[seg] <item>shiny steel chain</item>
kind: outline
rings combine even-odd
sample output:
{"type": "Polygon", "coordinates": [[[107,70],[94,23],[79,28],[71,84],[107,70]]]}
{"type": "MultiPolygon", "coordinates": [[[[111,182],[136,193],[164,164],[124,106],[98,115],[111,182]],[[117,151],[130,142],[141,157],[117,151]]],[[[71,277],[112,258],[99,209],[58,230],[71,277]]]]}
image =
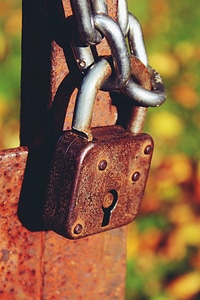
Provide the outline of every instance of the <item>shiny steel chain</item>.
{"type": "Polygon", "coordinates": [[[149,106],[155,107],[160,105],[166,100],[166,95],[164,85],[161,77],[157,71],[148,66],[148,60],[141,27],[139,22],[135,16],[128,12],[127,0],[118,0],[117,22],[112,19],[108,14],[107,6],[105,0],[71,0],[72,9],[76,21],[78,34],[74,36],[74,39],[72,45],[76,61],[79,68],[82,73],[87,73],[100,58],[93,55],[92,47],[93,47],[100,43],[104,37],[105,37],[111,50],[111,56],[109,60],[110,64],[112,67],[112,74],[106,81],[102,82],[101,89],[108,91],[117,91],[132,99],[140,106],[148,107],[149,106]],[[145,89],[135,82],[131,75],[131,66],[129,53],[135,56],[148,68],[152,81],[152,90],[150,91],[145,89]],[[127,48],[126,38],[128,39],[129,49],[127,48]]]}

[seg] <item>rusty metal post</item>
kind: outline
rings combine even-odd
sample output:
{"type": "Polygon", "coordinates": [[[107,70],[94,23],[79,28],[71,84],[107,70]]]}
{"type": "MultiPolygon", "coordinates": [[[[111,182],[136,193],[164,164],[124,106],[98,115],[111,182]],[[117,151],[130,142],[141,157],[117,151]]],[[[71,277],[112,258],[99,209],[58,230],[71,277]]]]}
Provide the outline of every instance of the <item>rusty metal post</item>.
{"type": "MultiPolygon", "coordinates": [[[[69,0],[43,0],[27,1],[23,0],[22,65],[21,120],[21,147],[16,149],[0,151],[0,161],[1,173],[0,177],[1,195],[0,204],[1,208],[0,215],[1,224],[0,229],[1,244],[0,251],[0,266],[1,270],[0,289],[0,299],[7,299],[23,300],[30,299],[56,300],[101,299],[124,299],[126,264],[126,227],[121,228],[76,241],[70,241],[52,232],[44,231],[40,210],[44,199],[45,174],[48,168],[51,151],[49,147],[63,127],[66,129],[70,128],[75,98],[80,79],[76,72],[76,67],[73,61],[69,41],[73,27],[73,22],[70,17],[71,13],[69,0]]],[[[108,93],[99,92],[95,105],[92,126],[114,124],[116,119],[116,109],[112,104],[108,93]]],[[[114,17],[116,13],[116,1],[109,0],[108,5],[110,15],[114,17]]],[[[103,54],[108,54],[109,50],[105,44],[98,50],[103,54]]]]}

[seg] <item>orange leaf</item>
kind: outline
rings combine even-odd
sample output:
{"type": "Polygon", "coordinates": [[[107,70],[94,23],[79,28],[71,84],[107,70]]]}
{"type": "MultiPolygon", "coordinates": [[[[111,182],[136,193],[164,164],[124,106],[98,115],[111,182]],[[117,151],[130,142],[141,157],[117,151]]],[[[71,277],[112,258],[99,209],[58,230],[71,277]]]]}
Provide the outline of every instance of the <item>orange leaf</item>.
{"type": "Polygon", "coordinates": [[[185,84],[180,84],[182,85],[176,86],[173,90],[173,94],[177,102],[178,102],[184,106],[184,107],[191,108],[196,107],[198,104],[198,99],[199,97],[197,93],[192,87],[185,84]]]}

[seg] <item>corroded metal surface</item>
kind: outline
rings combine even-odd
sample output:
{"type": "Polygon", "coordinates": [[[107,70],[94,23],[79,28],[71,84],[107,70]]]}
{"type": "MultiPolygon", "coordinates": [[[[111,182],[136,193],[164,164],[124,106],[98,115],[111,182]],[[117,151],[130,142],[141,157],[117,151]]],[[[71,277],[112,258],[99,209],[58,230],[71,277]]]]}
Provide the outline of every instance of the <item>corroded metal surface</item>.
{"type": "Polygon", "coordinates": [[[59,236],[52,232],[47,233],[45,237],[44,264],[44,285],[43,298],[44,300],[63,299],[72,300],[87,299],[124,300],[124,286],[126,263],[126,253],[125,249],[126,239],[126,227],[125,227],[76,241],[71,241],[59,236]]]}
{"type": "Polygon", "coordinates": [[[124,287],[125,254],[124,247],[126,240],[126,228],[115,230],[108,234],[95,235],[95,237],[73,242],[59,236],[51,232],[43,233],[45,232],[31,232],[22,226],[17,217],[17,205],[28,154],[26,147],[21,147],[14,149],[0,151],[0,166],[1,170],[0,179],[1,192],[0,209],[0,235],[1,239],[0,254],[0,268],[1,272],[0,283],[0,299],[6,299],[25,300],[29,299],[38,300],[68,299],[72,300],[83,299],[123,299],[124,287]]]}
{"type": "MultiPolygon", "coordinates": [[[[127,129],[134,133],[138,133],[142,132],[144,125],[144,124],[146,117],[147,111],[147,107],[135,106],[134,106],[130,109],[129,118],[129,119],[127,123],[127,129]]],[[[151,80],[150,75],[147,68],[142,64],[140,60],[132,56],[131,57],[131,65],[132,75],[133,79],[137,82],[144,88],[150,90],[151,88],[151,80]]]]}
{"type": "MultiPolygon", "coordinates": [[[[77,89],[81,80],[71,48],[70,43],[74,29],[74,25],[70,20],[71,10],[69,0],[57,1],[48,1],[44,0],[29,3],[23,0],[23,38],[24,42],[22,46],[22,75],[21,120],[21,145],[37,145],[43,143],[48,135],[51,134],[53,129],[57,133],[64,129],[70,129],[77,89]]],[[[92,122],[92,126],[107,125],[111,125],[115,123],[117,116],[116,106],[111,105],[111,99],[109,93],[105,93],[100,91],[96,98],[92,122]]],[[[107,55],[111,53],[105,40],[97,46],[99,55],[107,55]]],[[[116,16],[116,3],[110,0],[107,3],[111,16],[116,16]]]]}
{"type": "MultiPolygon", "coordinates": [[[[45,150],[47,138],[61,131],[64,125],[65,129],[70,128],[75,98],[80,80],[75,73],[71,74],[70,70],[77,67],[72,63],[72,55],[68,41],[71,31],[65,29],[66,19],[71,15],[70,0],[56,1],[37,0],[30,2],[23,0],[23,32],[22,87],[21,126],[21,144],[38,150],[28,156],[27,148],[19,148],[0,152],[0,189],[1,193],[0,204],[0,236],[1,240],[0,253],[0,299],[32,300],[67,300],[89,299],[122,300],[124,296],[126,267],[126,226],[121,228],[76,241],[70,241],[50,231],[32,232],[22,226],[17,217],[17,206],[20,194],[24,171],[28,172],[27,157],[34,167],[34,158],[37,166],[41,164],[41,171],[44,152],[37,161],[37,152],[43,144],[45,150]]],[[[97,96],[94,108],[92,126],[111,125],[115,123],[118,113],[118,119],[121,125],[127,110],[123,110],[123,103],[111,97],[106,93],[100,91],[97,96]]],[[[37,184],[33,181],[29,181],[32,187],[27,196],[33,202],[39,202],[43,196],[39,193],[37,184]]],[[[117,1],[108,0],[108,6],[110,15],[115,18],[117,1]]],[[[110,54],[107,44],[103,42],[97,47],[100,54],[110,54]]],[[[33,220],[37,220],[37,214],[27,202],[29,216],[33,215],[33,220]]],[[[39,184],[41,172],[36,172],[32,178],[38,178],[39,184]]],[[[135,174],[134,179],[139,175],[135,174]]]]}
{"type": "MultiPolygon", "coordinates": [[[[41,173],[36,171],[41,162],[40,170],[42,170],[42,157],[45,157],[47,140],[63,128],[70,128],[75,96],[80,79],[74,72],[73,76],[69,71],[75,67],[72,62],[68,39],[71,31],[69,26],[66,33],[65,25],[71,13],[70,0],[56,1],[37,1],[28,2],[23,0],[23,32],[22,83],[21,128],[21,144],[30,147],[29,155],[24,148],[8,150],[0,152],[1,173],[0,182],[1,191],[0,232],[1,243],[0,254],[0,266],[1,270],[0,287],[0,299],[6,299],[25,300],[29,299],[38,300],[65,300],[91,299],[120,300],[124,298],[124,293],[126,266],[126,227],[77,241],[70,241],[50,231],[45,233],[40,227],[37,232],[32,232],[22,226],[17,217],[17,204],[21,193],[27,197],[24,214],[29,207],[28,217],[32,217],[31,222],[37,222],[37,215],[35,209],[31,210],[35,200],[39,203],[43,196],[38,189],[41,173]],[[37,154],[42,144],[43,149],[37,161],[37,154]],[[25,170],[25,179],[23,186],[23,193],[20,191],[25,170]],[[31,187],[29,192],[25,188],[28,180],[31,187]],[[30,165],[34,166],[35,174],[31,175],[30,165]],[[26,166],[27,156],[28,154],[28,163],[26,166]],[[65,110],[67,110],[67,114],[65,118],[65,110]]],[[[116,119],[116,107],[111,105],[111,99],[107,93],[99,92],[96,101],[94,111],[93,126],[113,124],[116,119]]],[[[111,15],[116,17],[116,4],[109,0],[108,4],[111,15]]],[[[105,42],[97,48],[101,53],[106,54],[110,53],[105,42]]]]}
{"type": "Polygon", "coordinates": [[[0,151],[0,223],[0,236],[1,240],[0,247],[0,270],[1,274],[0,279],[0,299],[24,299],[40,299],[42,279],[41,260],[43,248],[43,240],[41,234],[31,233],[24,228],[22,226],[17,217],[17,206],[28,153],[26,149],[21,147],[15,149],[0,151]]]}
{"type": "Polygon", "coordinates": [[[137,215],[144,193],[153,150],[153,142],[150,136],[146,134],[139,134],[135,135],[124,129],[120,126],[105,126],[91,129],[95,140],[89,142],[75,133],[68,131],[59,138],[52,164],[51,173],[48,189],[48,195],[45,207],[45,219],[47,227],[68,238],[75,239],[83,237],[126,225],[132,221],[137,215]],[[146,147],[151,148],[151,152],[146,153],[146,147]]]}

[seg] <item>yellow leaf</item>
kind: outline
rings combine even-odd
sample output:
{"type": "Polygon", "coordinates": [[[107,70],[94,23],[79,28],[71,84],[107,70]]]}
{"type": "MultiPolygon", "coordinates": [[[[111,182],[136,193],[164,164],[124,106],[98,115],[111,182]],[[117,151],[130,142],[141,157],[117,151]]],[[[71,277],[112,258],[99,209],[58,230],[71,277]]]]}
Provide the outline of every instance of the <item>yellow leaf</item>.
{"type": "Polygon", "coordinates": [[[186,155],[179,153],[178,154],[168,158],[167,162],[170,169],[170,172],[169,177],[171,174],[171,178],[173,178],[173,181],[177,183],[182,183],[188,181],[189,181],[192,176],[193,170],[191,165],[190,160],[186,155]]]}
{"type": "Polygon", "coordinates": [[[153,66],[163,77],[167,77],[169,78],[177,75],[179,71],[179,63],[175,56],[169,53],[153,53],[149,55],[149,64],[153,66]]]}
{"type": "Polygon", "coordinates": [[[200,272],[192,272],[185,275],[181,276],[168,285],[167,290],[169,294],[170,294],[178,300],[183,300],[192,299],[190,298],[199,292],[200,292],[200,272]]]}
{"type": "Polygon", "coordinates": [[[4,128],[2,127],[0,132],[2,139],[1,138],[1,143],[2,149],[6,148],[5,149],[17,147],[19,146],[19,122],[18,122],[14,120],[13,121],[9,121],[4,128]]]}
{"type": "Polygon", "coordinates": [[[170,221],[178,225],[182,224],[187,223],[195,222],[195,216],[192,210],[190,205],[188,204],[183,203],[180,205],[181,204],[174,205],[172,209],[170,211],[169,209],[168,217],[170,221]]]}
{"type": "Polygon", "coordinates": [[[182,63],[187,63],[195,58],[195,54],[197,47],[198,46],[193,43],[192,43],[189,41],[185,41],[183,42],[179,42],[175,47],[175,52],[177,56],[178,56],[182,63]]]}
{"type": "Polygon", "coordinates": [[[196,220],[196,222],[183,224],[179,225],[179,227],[171,232],[171,234],[169,237],[169,245],[171,245],[175,248],[180,248],[178,247],[184,248],[189,245],[192,246],[199,246],[200,242],[200,229],[199,231],[200,226],[200,222],[196,220]]]}
{"type": "Polygon", "coordinates": [[[200,242],[200,222],[196,221],[195,223],[188,224],[180,227],[178,231],[180,236],[184,242],[188,245],[199,246],[200,242]]]}
{"type": "Polygon", "coordinates": [[[167,111],[161,111],[154,113],[151,117],[149,123],[150,127],[150,131],[153,135],[158,136],[164,138],[172,138],[177,137],[183,132],[184,126],[183,121],[179,117],[172,113],[167,111]]]}
{"type": "Polygon", "coordinates": [[[139,235],[136,224],[137,223],[133,223],[128,226],[127,244],[127,260],[131,260],[138,252],[139,244],[139,235]]]}

